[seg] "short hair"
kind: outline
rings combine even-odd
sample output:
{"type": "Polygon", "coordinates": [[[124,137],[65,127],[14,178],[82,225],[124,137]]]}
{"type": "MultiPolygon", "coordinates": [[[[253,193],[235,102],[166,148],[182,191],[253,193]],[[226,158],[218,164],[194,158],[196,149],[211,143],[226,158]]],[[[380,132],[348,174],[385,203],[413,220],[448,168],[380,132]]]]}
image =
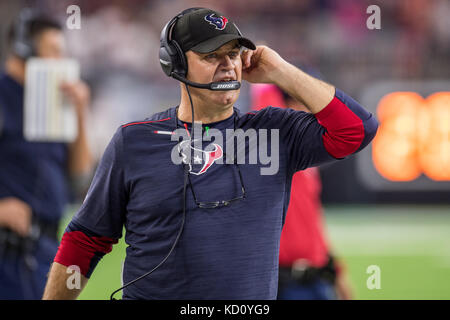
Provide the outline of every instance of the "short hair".
{"type": "MultiPolygon", "coordinates": [[[[62,26],[58,20],[47,15],[39,13],[35,13],[26,23],[26,27],[25,32],[28,39],[35,41],[38,36],[43,32],[49,29],[53,29],[57,30],[62,31],[62,26]]],[[[17,27],[18,22],[17,19],[10,25],[7,35],[7,44],[9,49],[11,50],[14,42],[16,41],[17,33],[18,32],[17,27]]]]}

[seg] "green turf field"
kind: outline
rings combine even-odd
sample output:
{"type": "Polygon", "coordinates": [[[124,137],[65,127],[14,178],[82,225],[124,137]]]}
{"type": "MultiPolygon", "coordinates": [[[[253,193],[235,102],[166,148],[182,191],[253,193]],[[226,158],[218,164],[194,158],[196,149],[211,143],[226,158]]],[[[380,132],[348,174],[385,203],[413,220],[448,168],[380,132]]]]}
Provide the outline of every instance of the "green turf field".
{"type": "MultiPolygon", "coordinates": [[[[450,299],[450,206],[371,206],[327,206],[325,210],[328,233],[335,251],[345,260],[354,291],[356,299],[450,299]],[[368,289],[367,280],[372,274],[367,274],[367,268],[372,265],[378,266],[380,271],[380,289],[368,289]]],[[[108,299],[111,292],[121,285],[120,275],[126,246],[123,240],[113,248],[112,252],[104,257],[95,270],[87,286],[79,299],[108,299]]],[[[65,219],[63,226],[69,221],[65,219]]],[[[118,293],[117,298],[122,297],[118,293]]]]}

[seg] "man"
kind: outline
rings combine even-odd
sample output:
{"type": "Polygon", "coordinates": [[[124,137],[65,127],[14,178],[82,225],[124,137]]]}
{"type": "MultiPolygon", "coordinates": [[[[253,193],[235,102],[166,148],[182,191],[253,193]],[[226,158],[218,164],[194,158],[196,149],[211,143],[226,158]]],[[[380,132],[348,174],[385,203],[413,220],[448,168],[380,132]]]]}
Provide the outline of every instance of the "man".
{"type": "MultiPolygon", "coordinates": [[[[321,189],[321,182],[318,168],[312,167],[295,173],[292,178],[290,200],[280,240],[278,296],[279,300],[314,300],[343,299],[347,300],[352,298],[352,289],[345,269],[341,260],[332,255],[329,242],[326,236],[320,197],[321,189]]],[[[252,108],[257,111],[263,106],[269,105],[309,112],[307,108],[276,86],[271,84],[256,84],[251,87],[252,108]]],[[[311,70],[310,74],[318,73],[311,70]]]]}
{"type": "Polygon", "coordinates": [[[374,136],[377,126],[376,120],[353,100],[332,86],[307,75],[284,60],[273,50],[264,46],[257,47],[242,35],[230,19],[218,12],[209,9],[193,8],[180,13],[164,27],[161,37],[160,62],[166,74],[181,81],[181,103],[144,121],[129,123],[120,127],[104,153],[84,203],[67,228],[52,267],[43,299],[75,299],[83,288],[100,258],[111,250],[122,234],[123,225],[126,230],[127,254],[123,271],[124,299],[276,299],[277,285],[279,240],[288,200],[293,172],[350,155],[366,146],[374,136]],[[203,158],[186,159],[182,144],[171,138],[181,130],[186,130],[189,144],[202,139],[191,129],[192,119],[202,122],[203,138],[213,129],[216,137],[221,133],[268,129],[273,133],[271,143],[257,146],[269,154],[271,149],[280,162],[274,174],[261,174],[262,162],[256,164],[236,161],[219,164],[216,159],[233,157],[235,150],[214,140],[214,150],[203,151],[203,158]],[[266,108],[256,113],[242,114],[233,106],[239,95],[239,83],[243,79],[250,82],[274,83],[306,105],[313,114],[278,108],[266,108]],[[77,266],[82,273],[80,289],[70,289],[66,286],[68,266],[77,266]],[[183,154],[183,162],[177,162],[178,154],[183,154]],[[240,45],[252,49],[241,52],[240,45]]]}
{"type": "Polygon", "coordinates": [[[67,176],[71,177],[72,185],[76,185],[88,176],[92,167],[92,160],[87,143],[84,124],[89,100],[89,91],[84,83],[66,83],[61,89],[76,107],[79,135],[72,144],[33,142],[25,141],[23,134],[23,111],[25,67],[28,58],[34,57],[59,59],[64,54],[64,40],[61,27],[57,21],[36,12],[22,11],[20,18],[11,28],[8,37],[10,52],[6,60],[5,72],[0,74],[0,264],[0,299],[40,299],[43,293],[47,274],[58,245],[56,237],[58,224],[69,196],[67,188],[67,176]]]}

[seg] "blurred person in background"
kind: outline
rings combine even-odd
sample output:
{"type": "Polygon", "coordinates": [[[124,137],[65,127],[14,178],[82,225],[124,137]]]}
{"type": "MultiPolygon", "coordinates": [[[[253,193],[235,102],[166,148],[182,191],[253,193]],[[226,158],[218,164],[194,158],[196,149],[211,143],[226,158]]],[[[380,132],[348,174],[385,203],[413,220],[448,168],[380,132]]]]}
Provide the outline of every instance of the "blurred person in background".
{"type": "Polygon", "coordinates": [[[42,13],[26,8],[21,11],[19,16],[8,32],[8,44],[9,50],[4,69],[0,75],[0,269],[0,299],[41,299],[49,267],[58,247],[57,236],[58,224],[70,197],[80,191],[90,178],[93,162],[87,141],[84,124],[90,99],[89,89],[83,82],[63,83],[61,89],[66,96],[75,106],[78,119],[78,136],[73,143],[39,142],[31,142],[24,139],[23,128],[25,68],[28,59],[34,57],[58,59],[64,57],[65,43],[61,26],[58,21],[42,13]]]}
{"type": "MultiPolygon", "coordinates": [[[[318,167],[313,167],[297,172],[293,175],[289,205],[281,235],[279,261],[278,300],[321,300],[340,299],[347,300],[352,298],[352,289],[342,261],[337,259],[331,252],[328,240],[325,233],[325,227],[322,215],[322,206],[320,198],[321,184],[318,167]]],[[[308,112],[309,111],[304,105],[276,86],[271,84],[257,84],[251,86],[251,105],[253,110],[258,110],[262,107],[268,105],[308,112]]],[[[313,72],[313,76],[319,77],[313,72]]],[[[308,71],[305,67],[301,69],[308,71]]]]}

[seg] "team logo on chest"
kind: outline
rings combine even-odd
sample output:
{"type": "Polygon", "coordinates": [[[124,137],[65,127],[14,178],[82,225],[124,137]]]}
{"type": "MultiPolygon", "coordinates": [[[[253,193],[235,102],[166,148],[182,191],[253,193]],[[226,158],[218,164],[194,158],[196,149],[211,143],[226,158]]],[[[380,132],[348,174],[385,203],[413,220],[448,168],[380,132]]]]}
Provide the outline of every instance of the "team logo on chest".
{"type": "Polygon", "coordinates": [[[214,25],[216,29],[220,30],[224,30],[228,22],[228,20],[227,18],[223,16],[217,17],[214,16],[214,13],[210,13],[212,14],[206,15],[204,19],[212,25],[214,25]]]}
{"type": "MultiPolygon", "coordinates": [[[[215,143],[211,144],[214,146],[214,150],[208,151],[193,147],[190,142],[190,140],[186,140],[181,142],[178,146],[178,152],[181,154],[183,163],[188,164],[189,166],[189,171],[191,174],[200,175],[206,172],[213,164],[217,160],[221,159],[223,155],[223,151],[221,146],[215,143]],[[192,160],[190,160],[192,156],[192,160]]],[[[197,140],[196,138],[193,142],[197,140]]]]}

